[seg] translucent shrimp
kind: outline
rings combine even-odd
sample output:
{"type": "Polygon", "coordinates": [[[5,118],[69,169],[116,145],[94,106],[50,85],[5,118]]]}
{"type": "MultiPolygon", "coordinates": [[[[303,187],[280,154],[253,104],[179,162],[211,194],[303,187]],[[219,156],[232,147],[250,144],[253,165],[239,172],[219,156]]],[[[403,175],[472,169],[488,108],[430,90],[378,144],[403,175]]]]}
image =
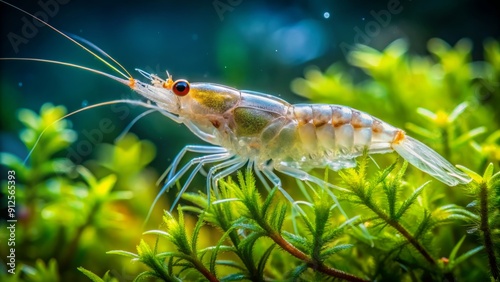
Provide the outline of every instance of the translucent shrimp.
{"type": "Polygon", "coordinates": [[[127,71],[106,53],[99,51],[121,67],[127,75],[117,69],[105,60],[66,35],[47,24],[47,25],[74,42],[89,52],[126,78],[126,80],[109,74],[79,66],[61,62],[36,59],[27,59],[66,65],[84,69],[113,79],[127,86],[154,104],[156,109],[175,122],[183,124],[199,138],[212,145],[188,145],[181,150],[166,173],[166,180],[153,205],[166,190],[189,172],[189,174],[172,206],[176,204],[195,176],[206,165],[212,165],[207,174],[207,196],[213,188],[217,196],[217,182],[246,165],[253,169],[258,177],[269,188],[268,182],[282,191],[285,196],[291,200],[287,192],[283,190],[281,180],[274,172],[277,171],[301,180],[328,186],[342,190],[342,188],[324,182],[308,173],[313,168],[329,168],[335,171],[356,166],[355,159],[366,151],[370,154],[385,153],[395,151],[411,164],[449,186],[468,183],[471,179],[426,145],[406,135],[404,131],[394,127],[366,113],[342,105],[314,104],[292,104],[273,96],[210,83],[191,83],[182,79],[174,81],[168,73],[165,80],[141,70],[136,70],[149,81],[145,83],[131,77],[127,71]],[[199,153],[203,155],[190,160],[183,167],[179,168],[180,162],[187,152],[199,153]]]}
{"type": "Polygon", "coordinates": [[[307,171],[313,168],[329,168],[335,171],[356,166],[355,159],[366,151],[370,154],[385,153],[395,151],[411,164],[449,186],[468,183],[471,179],[426,145],[406,135],[405,132],[365,113],[345,106],[321,104],[305,104],[293,105],[273,96],[247,91],[242,91],[225,86],[207,83],[189,83],[184,80],[173,81],[170,75],[165,81],[141,71],[139,72],[151,81],[150,85],[138,82],[132,88],[138,93],[150,100],[169,113],[171,118],[180,123],[184,123],[197,137],[215,146],[186,146],[174,160],[165,185],[159,195],[186,173],[190,168],[194,167],[190,175],[179,193],[174,205],[203,165],[218,162],[209,171],[207,179],[207,195],[210,191],[210,187],[216,188],[218,180],[232,173],[244,165],[249,164],[264,183],[268,180],[291,200],[288,194],[282,189],[281,180],[273,171],[277,171],[305,181],[309,181],[322,185],[323,181],[311,175],[307,171]],[[190,160],[184,167],[177,171],[179,161],[187,151],[206,154],[205,156],[190,160]]]}
{"type": "MultiPolygon", "coordinates": [[[[218,154],[227,153],[223,163],[228,167],[239,162],[246,163],[250,161],[255,164],[254,168],[265,175],[277,187],[280,183],[273,170],[304,180],[315,179],[305,171],[312,169],[328,167],[335,171],[355,166],[355,158],[367,150],[369,154],[384,153],[395,151],[416,167],[450,186],[468,183],[471,179],[453,166],[437,153],[422,143],[406,135],[405,132],[365,113],[345,106],[321,104],[303,104],[293,105],[273,96],[249,91],[242,91],[225,86],[207,83],[189,83],[184,80],[173,81],[170,75],[165,81],[141,71],[143,75],[151,80],[151,85],[137,82],[133,89],[172,115],[177,122],[184,123],[197,137],[216,146],[211,147],[205,146],[186,147],[175,160],[168,178],[172,178],[181,173],[175,170],[180,159],[186,151],[218,154]]],[[[228,169],[218,177],[232,173],[235,169],[228,169]]],[[[193,161],[191,165],[199,164],[193,161]]]]}

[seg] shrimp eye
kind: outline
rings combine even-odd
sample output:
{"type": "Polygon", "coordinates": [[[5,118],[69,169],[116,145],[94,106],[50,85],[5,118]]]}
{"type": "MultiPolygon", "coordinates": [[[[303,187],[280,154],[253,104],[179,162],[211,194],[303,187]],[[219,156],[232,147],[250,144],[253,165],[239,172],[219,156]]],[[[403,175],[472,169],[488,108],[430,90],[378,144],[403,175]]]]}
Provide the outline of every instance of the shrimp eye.
{"type": "Polygon", "coordinates": [[[190,86],[188,82],[185,80],[177,80],[173,85],[172,89],[175,95],[176,94],[178,96],[184,96],[188,94],[190,90],[190,86]]]}

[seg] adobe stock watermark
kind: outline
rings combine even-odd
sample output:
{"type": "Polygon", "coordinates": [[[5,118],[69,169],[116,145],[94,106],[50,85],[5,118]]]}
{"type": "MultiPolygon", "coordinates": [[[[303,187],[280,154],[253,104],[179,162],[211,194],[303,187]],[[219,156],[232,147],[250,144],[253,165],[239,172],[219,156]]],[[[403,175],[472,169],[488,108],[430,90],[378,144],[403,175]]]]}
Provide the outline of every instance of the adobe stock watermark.
{"type": "Polygon", "coordinates": [[[383,9],[377,12],[371,9],[370,14],[373,19],[369,21],[364,25],[363,29],[357,26],[354,27],[355,34],[351,45],[345,42],[341,42],[339,46],[345,57],[353,48],[354,50],[356,44],[362,44],[366,45],[370,43],[372,39],[379,35],[382,29],[383,28],[388,27],[392,19],[392,16],[401,13],[403,9],[403,7],[400,0],[389,0],[386,9],[383,9]]]}
{"type": "MultiPolygon", "coordinates": [[[[98,127],[91,130],[83,130],[82,134],[85,138],[85,139],[78,141],[75,146],[69,147],[66,157],[75,163],[82,163],[84,158],[90,155],[97,145],[103,141],[105,134],[109,134],[113,132],[116,128],[111,119],[107,118],[102,118],[98,123],[98,127]]],[[[119,104],[113,104],[111,107],[113,113],[117,115],[120,120],[126,119],[130,115],[130,110],[127,105],[119,104]]]]}
{"type": "Polygon", "coordinates": [[[6,242],[8,255],[6,257],[7,272],[11,274],[16,274],[16,226],[17,222],[16,209],[16,178],[17,178],[15,170],[9,170],[7,173],[7,188],[3,191],[6,191],[7,205],[7,221],[6,219],[7,225],[8,235],[5,240],[6,242]]]}
{"type": "MultiPolygon", "coordinates": [[[[46,26],[45,24],[31,17],[24,16],[20,19],[23,24],[19,33],[10,32],[6,35],[12,47],[16,54],[19,52],[19,46],[22,44],[27,44],[29,40],[35,37],[38,33],[40,28],[46,26]]],[[[42,20],[47,23],[49,22],[49,19],[55,17],[59,13],[60,9],[60,5],[64,5],[70,2],[70,0],[41,0],[37,2],[41,9],[33,13],[34,16],[42,20]]]]}
{"type": "Polygon", "coordinates": [[[228,12],[231,12],[244,1],[242,0],[213,0],[212,4],[221,22],[222,21],[224,20],[224,14],[228,12]]]}

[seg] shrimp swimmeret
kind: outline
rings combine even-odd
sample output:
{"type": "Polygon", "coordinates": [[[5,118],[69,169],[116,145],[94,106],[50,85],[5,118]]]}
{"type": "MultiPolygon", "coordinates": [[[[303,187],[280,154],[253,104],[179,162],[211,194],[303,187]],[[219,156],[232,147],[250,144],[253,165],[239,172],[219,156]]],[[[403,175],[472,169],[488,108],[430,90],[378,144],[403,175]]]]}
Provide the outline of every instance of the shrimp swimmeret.
{"type": "Polygon", "coordinates": [[[356,166],[355,159],[366,151],[370,154],[391,152],[395,151],[411,164],[449,186],[468,183],[471,179],[452,165],[440,155],[422,143],[406,135],[404,131],[394,127],[366,113],[342,105],[314,104],[301,104],[293,105],[274,96],[248,91],[242,91],[226,86],[208,83],[191,83],[183,79],[174,81],[169,74],[165,80],[141,70],[136,70],[150,81],[145,83],[135,79],[119,64],[106,53],[102,53],[124,70],[127,75],[113,66],[106,60],[48,24],[44,23],[93,55],[124,77],[125,79],[85,67],[62,62],[27,58],[12,58],[16,60],[32,60],[67,65],[100,74],[124,84],[154,104],[149,106],[155,108],[174,121],[186,125],[197,137],[212,145],[188,145],[181,150],[171,165],[166,178],[166,182],[155,201],[171,186],[190,171],[189,175],[172,206],[176,204],[197,173],[201,171],[204,165],[212,164],[207,173],[207,194],[210,195],[210,189],[217,191],[217,182],[246,165],[252,168],[261,181],[269,188],[268,181],[288,195],[282,188],[281,181],[275,171],[303,180],[325,185],[333,186],[311,175],[307,171],[313,168],[329,168],[335,171],[356,166]],[[203,156],[192,159],[184,166],[178,170],[179,164],[186,152],[201,153],[203,156]]]}

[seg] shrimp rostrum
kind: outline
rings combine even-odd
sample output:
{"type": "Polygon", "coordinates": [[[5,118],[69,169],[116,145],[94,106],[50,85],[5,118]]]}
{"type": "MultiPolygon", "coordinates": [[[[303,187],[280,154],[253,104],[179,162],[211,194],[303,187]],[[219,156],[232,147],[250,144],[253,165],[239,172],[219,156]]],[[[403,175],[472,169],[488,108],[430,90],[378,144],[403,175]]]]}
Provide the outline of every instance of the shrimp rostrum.
{"type": "Polygon", "coordinates": [[[338,188],[315,177],[308,173],[310,169],[327,167],[335,171],[356,166],[355,158],[366,152],[370,154],[385,153],[395,151],[411,164],[449,186],[468,183],[471,179],[426,145],[406,135],[404,131],[394,127],[366,113],[342,105],[314,104],[301,104],[293,105],[274,96],[248,91],[242,91],[226,86],[208,83],[190,83],[185,80],[173,80],[170,75],[164,80],[155,75],[136,70],[149,80],[147,84],[134,78],[117,61],[103,51],[94,46],[105,58],[98,55],[71,37],[63,33],[42,20],[10,4],[0,0],[1,2],[29,15],[52,29],[93,55],[124,78],[117,77],[100,71],[64,62],[29,58],[1,58],[5,60],[23,60],[47,62],[79,68],[105,76],[128,86],[154,104],[147,104],[136,101],[113,101],[145,105],[159,111],[174,121],[185,125],[198,137],[212,145],[187,145],[175,158],[166,173],[166,182],[154,202],[170,187],[189,172],[187,178],[172,205],[173,208],[181,196],[197,174],[203,171],[207,173],[207,196],[213,190],[217,196],[217,182],[246,165],[251,168],[267,188],[277,187],[290,199],[275,171],[306,181],[338,188]],[[190,160],[183,166],[179,168],[179,164],[187,151],[203,155],[190,160]],[[202,168],[206,165],[210,165],[208,173],[202,168]]]}

